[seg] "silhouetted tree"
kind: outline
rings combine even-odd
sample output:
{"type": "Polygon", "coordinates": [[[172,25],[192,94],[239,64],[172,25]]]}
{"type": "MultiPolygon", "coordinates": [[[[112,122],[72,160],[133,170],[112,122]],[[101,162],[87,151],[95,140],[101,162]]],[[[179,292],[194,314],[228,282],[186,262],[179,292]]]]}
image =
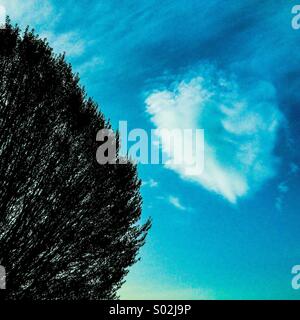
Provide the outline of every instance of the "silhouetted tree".
{"type": "Polygon", "coordinates": [[[117,299],[117,291],[122,284],[130,266],[136,262],[138,250],[143,244],[150,225],[149,221],[142,225],[138,223],[141,213],[140,181],[137,176],[136,167],[130,163],[121,165],[99,165],[96,160],[96,151],[99,144],[96,140],[96,132],[102,128],[110,128],[110,124],[105,120],[98,107],[92,100],[87,98],[85,92],[79,85],[79,77],[73,73],[70,65],[66,63],[63,55],[55,55],[45,40],[41,40],[32,31],[27,31],[23,34],[7,20],[6,28],[0,31],[0,264],[6,268],[7,276],[6,290],[1,290],[1,294],[7,299],[117,299]]]}

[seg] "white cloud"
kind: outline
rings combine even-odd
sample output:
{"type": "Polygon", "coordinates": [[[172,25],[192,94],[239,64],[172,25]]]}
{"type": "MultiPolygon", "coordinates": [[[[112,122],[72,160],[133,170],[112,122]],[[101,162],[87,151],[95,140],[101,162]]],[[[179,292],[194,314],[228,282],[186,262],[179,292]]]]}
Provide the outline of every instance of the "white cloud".
{"type": "Polygon", "coordinates": [[[179,198],[173,196],[169,196],[168,200],[170,204],[171,204],[178,209],[184,211],[188,209],[182,205],[179,199],[179,198]]]}
{"type": "MultiPolygon", "coordinates": [[[[259,188],[263,182],[275,175],[277,160],[273,154],[273,150],[276,140],[277,129],[281,121],[282,116],[276,103],[275,90],[270,83],[256,81],[255,85],[249,85],[239,86],[236,80],[228,78],[210,66],[202,67],[197,75],[185,74],[180,81],[173,83],[171,90],[163,89],[155,91],[146,98],[147,112],[151,117],[151,121],[159,129],[197,129],[205,129],[205,151],[204,172],[187,177],[185,165],[165,165],[170,169],[179,173],[182,178],[194,181],[211,191],[218,193],[234,204],[237,199],[259,188]]],[[[162,144],[162,151],[168,152],[167,148],[162,144]]]]}

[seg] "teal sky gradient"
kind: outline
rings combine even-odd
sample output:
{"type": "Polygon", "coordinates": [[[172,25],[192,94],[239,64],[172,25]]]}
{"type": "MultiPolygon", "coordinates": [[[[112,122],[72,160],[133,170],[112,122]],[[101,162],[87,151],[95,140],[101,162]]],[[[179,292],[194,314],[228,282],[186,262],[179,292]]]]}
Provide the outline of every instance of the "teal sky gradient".
{"type": "MultiPolygon", "coordinates": [[[[277,0],[209,1],[157,1],[153,0],[129,1],[29,1],[25,3],[17,0],[10,1],[0,0],[13,20],[24,26],[29,23],[41,36],[45,36],[57,52],[66,50],[67,59],[80,74],[81,80],[87,91],[99,104],[106,117],[110,118],[115,129],[119,120],[127,120],[130,128],[143,128],[149,131],[154,125],[146,108],[145,100],[153,91],[173,90],[174,84],[191,78],[191,74],[198,75],[202,66],[212,66],[223,74],[228,81],[240,87],[239,96],[249,103],[249,109],[255,103],[255,111],[264,122],[271,109],[282,115],[274,141],[261,136],[260,132],[256,133],[261,140],[259,155],[265,147],[266,155],[260,158],[265,170],[256,178],[253,173],[246,174],[250,189],[232,203],[223,195],[210,190],[202,184],[181,178],[179,174],[160,165],[138,165],[139,173],[144,182],[142,189],[143,202],[143,219],[152,216],[153,224],[145,246],[140,253],[141,261],[131,268],[125,285],[120,291],[121,299],[300,299],[300,292],[291,288],[291,268],[300,262],[300,217],[299,213],[300,119],[300,76],[300,31],[291,28],[291,9],[298,1],[277,0]],[[272,90],[272,99],[266,98],[266,82],[272,90]],[[174,206],[174,197],[182,207],[174,206]],[[274,172],[265,177],[266,169],[274,172]]],[[[213,127],[218,118],[209,113],[207,121],[202,124],[211,143],[217,150],[219,159],[223,164],[229,162],[234,170],[238,165],[224,143],[217,144],[215,137],[218,133],[213,127]]],[[[211,73],[204,73],[210,79],[211,73]]]]}

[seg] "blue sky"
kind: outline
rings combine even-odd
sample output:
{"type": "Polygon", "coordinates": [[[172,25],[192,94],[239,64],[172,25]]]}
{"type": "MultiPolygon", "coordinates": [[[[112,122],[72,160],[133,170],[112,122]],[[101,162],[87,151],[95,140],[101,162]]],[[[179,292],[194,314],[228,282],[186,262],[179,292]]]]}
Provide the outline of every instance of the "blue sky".
{"type": "Polygon", "coordinates": [[[161,165],[139,165],[139,173],[144,182],[142,189],[144,201],[143,217],[152,216],[153,224],[147,243],[140,253],[142,260],[132,268],[120,293],[121,298],[235,299],[300,298],[300,292],[291,288],[291,268],[300,262],[300,236],[299,195],[300,154],[299,147],[300,120],[299,101],[300,31],[291,28],[291,10],[297,0],[233,1],[153,1],[68,1],[0,0],[10,17],[22,26],[31,25],[42,37],[46,37],[57,52],[66,51],[67,58],[80,74],[82,83],[117,129],[119,120],[127,120],[130,128],[157,128],[183,124],[194,128],[199,127],[205,129],[206,153],[206,168],[202,176],[187,177],[181,168],[171,168],[161,165]]]}

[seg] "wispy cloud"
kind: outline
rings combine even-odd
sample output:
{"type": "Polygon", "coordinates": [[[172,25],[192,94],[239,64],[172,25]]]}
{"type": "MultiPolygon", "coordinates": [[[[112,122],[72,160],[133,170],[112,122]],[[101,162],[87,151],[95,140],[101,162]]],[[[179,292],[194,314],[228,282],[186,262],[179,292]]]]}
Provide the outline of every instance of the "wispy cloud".
{"type": "Polygon", "coordinates": [[[147,180],[142,182],[142,186],[147,186],[151,188],[154,188],[158,186],[158,182],[151,178],[152,179],[147,180]]]}
{"type": "Polygon", "coordinates": [[[187,210],[187,208],[181,204],[180,200],[179,199],[179,198],[173,196],[169,196],[168,199],[169,203],[175,207],[176,208],[183,211],[187,210]]]}
{"type": "Polygon", "coordinates": [[[285,194],[286,194],[289,192],[290,188],[289,184],[290,184],[292,179],[297,175],[298,175],[299,170],[299,166],[295,163],[293,162],[289,164],[289,171],[287,172],[286,179],[280,183],[279,184],[277,187],[278,191],[278,196],[276,197],[275,206],[277,210],[281,212],[284,202],[285,198],[285,194]]]}
{"type": "Polygon", "coordinates": [[[291,163],[290,166],[290,172],[291,174],[295,174],[299,172],[299,166],[295,163],[291,163]]]}
{"type": "Polygon", "coordinates": [[[280,212],[282,211],[283,202],[283,198],[280,196],[276,198],[275,205],[276,210],[280,212]]]}
{"type": "Polygon", "coordinates": [[[24,1],[20,0],[0,0],[1,5],[5,8],[7,16],[8,15],[23,28],[30,24],[31,26],[47,22],[50,23],[49,27],[51,27],[56,20],[56,16],[53,11],[53,8],[50,1],[46,0],[42,1],[34,0],[28,0],[24,1]]]}
{"type": "Polygon", "coordinates": [[[60,22],[61,17],[57,9],[53,7],[51,2],[47,0],[43,1],[31,0],[24,1],[20,0],[0,0],[1,5],[0,10],[0,17],[3,12],[11,17],[14,23],[16,22],[23,28],[30,26],[30,28],[39,29],[39,26],[43,26],[41,34],[40,33],[41,38],[46,38],[50,44],[54,49],[56,53],[61,53],[65,52],[69,57],[75,57],[84,53],[86,44],[84,39],[76,30],[72,30],[61,32],[57,31],[57,26],[60,22]]]}
{"type": "Polygon", "coordinates": [[[60,34],[56,34],[52,32],[46,32],[41,34],[41,38],[46,38],[47,40],[54,49],[56,53],[65,53],[69,56],[78,56],[84,53],[85,47],[85,43],[76,32],[69,32],[60,34]]]}
{"type": "Polygon", "coordinates": [[[98,71],[99,66],[103,65],[104,63],[103,59],[97,56],[95,56],[80,65],[78,68],[78,70],[79,74],[83,75],[88,74],[91,72],[94,72],[96,68],[98,71]]]}
{"type": "Polygon", "coordinates": [[[278,186],[278,188],[279,192],[283,193],[287,193],[289,190],[289,188],[286,182],[281,182],[278,186]]]}
{"type": "Polygon", "coordinates": [[[285,182],[281,182],[277,187],[279,194],[276,198],[275,204],[275,208],[276,208],[278,212],[279,210],[281,213],[284,202],[284,194],[286,194],[289,190],[289,188],[287,184],[287,181],[283,181],[285,182]]]}
{"type": "MultiPolygon", "coordinates": [[[[158,88],[146,98],[147,112],[151,117],[153,124],[159,129],[167,128],[194,129],[200,128],[205,130],[205,163],[203,172],[192,176],[186,176],[184,165],[165,165],[169,168],[179,173],[182,178],[195,181],[207,189],[221,195],[232,203],[236,202],[238,198],[258,189],[266,180],[274,176],[276,169],[276,160],[273,151],[276,141],[277,130],[283,117],[277,106],[275,89],[270,83],[256,80],[255,84],[248,83],[242,86],[232,77],[226,76],[211,66],[207,65],[199,70],[182,75],[180,80],[173,83],[170,90],[158,88]]],[[[168,153],[168,148],[162,144],[163,151],[168,153]]]]}

